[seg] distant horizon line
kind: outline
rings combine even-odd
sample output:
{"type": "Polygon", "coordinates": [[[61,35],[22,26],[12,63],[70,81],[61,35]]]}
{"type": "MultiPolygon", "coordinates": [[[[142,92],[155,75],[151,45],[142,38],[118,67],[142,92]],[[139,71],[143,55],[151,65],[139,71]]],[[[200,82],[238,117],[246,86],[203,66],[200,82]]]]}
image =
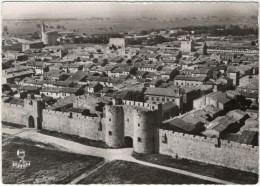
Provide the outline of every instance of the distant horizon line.
{"type": "MultiPolygon", "coordinates": [[[[166,17],[168,16],[163,17],[157,16],[139,16],[135,17],[127,16],[118,18],[116,17],[110,17],[106,16],[102,17],[98,16],[87,16],[83,18],[81,18],[74,16],[76,17],[54,17],[46,18],[42,17],[28,18],[4,18],[1,20],[34,20],[41,19],[45,20],[60,19],[89,19],[93,18],[102,19],[123,19],[128,18],[132,19],[141,18],[154,18],[163,19],[161,18],[168,19],[172,19],[170,18],[172,17],[166,17]]],[[[172,18],[190,18],[197,17],[203,18],[210,17],[215,17],[219,18],[224,17],[234,17],[231,15],[227,16],[211,15],[199,15],[195,16],[196,15],[192,16],[173,16],[172,18]]],[[[239,16],[234,16],[237,17],[250,17],[254,15],[241,15],[239,16]]]]}

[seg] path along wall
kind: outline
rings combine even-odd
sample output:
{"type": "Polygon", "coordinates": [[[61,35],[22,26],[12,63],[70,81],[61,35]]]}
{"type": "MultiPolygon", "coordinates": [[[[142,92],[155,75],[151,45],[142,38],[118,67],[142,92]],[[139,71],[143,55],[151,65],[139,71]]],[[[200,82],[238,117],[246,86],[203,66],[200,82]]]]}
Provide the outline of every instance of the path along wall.
{"type": "Polygon", "coordinates": [[[169,131],[167,130],[160,129],[159,132],[160,139],[159,144],[160,148],[159,149],[160,154],[170,155],[170,156],[183,158],[202,162],[241,170],[251,172],[258,173],[258,147],[228,141],[224,140],[219,140],[219,142],[217,138],[208,138],[169,131]]]}
{"type": "Polygon", "coordinates": [[[27,120],[27,114],[25,108],[24,110],[24,106],[13,104],[7,103],[3,103],[2,106],[2,121],[8,122],[11,123],[18,124],[26,126],[27,120]]]}
{"type": "Polygon", "coordinates": [[[56,111],[44,109],[43,112],[43,119],[42,128],[47,130],[61,132],[66,134],[75,135],[86,138],[94,140],[99,140],[104,141],[105,139],[105,135],[104,130],[105,132],[105,127],[103,120],[97,117],[90,117],[75,113],[63,112],[56,111]]]}

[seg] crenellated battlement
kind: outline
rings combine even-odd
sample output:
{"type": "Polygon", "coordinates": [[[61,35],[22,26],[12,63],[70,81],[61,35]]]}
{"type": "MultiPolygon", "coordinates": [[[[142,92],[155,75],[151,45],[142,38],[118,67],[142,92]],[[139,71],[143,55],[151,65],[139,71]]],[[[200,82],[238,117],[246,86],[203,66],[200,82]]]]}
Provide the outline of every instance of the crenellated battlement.
{"type": "Polygon", "coordinates": [[[43,114],[49,114],[58,116],[62,116],[73,119],[89,120],[98,120],[96,121],[101,120],[97,117],[91,117],[82,115],[77,113],[69,112],[53,111],[55,110],[44,109],[43,112],[43,114]]]}
{"type": "MultiPolygon", "coordinates": [[[[161,129],[160,128],[160,133],[165,134],[170,138],[171,137],[177,138],[185,140],[189,140],[206,143],[209,144],[216,144],[218,143],[218,139],[217,138],[213,138],[201,136],[186,134],[172,131],[161,129]]],[[[239,143],[231,141],[221,139],[220,141],[219,139],[220,144],[220,148],[226,147],[229,148],[246,149],[253,152],[258,151],[258,146],[255,146],[244,144],[239,143]]]]}
{"type": "Polygon", "coordinates": [[[159,144],[160,154],[163,154],[173,156],[173,157],[177,155],[178,157],[212,164],[231,168],[249,172],[258,173],[258,146],[254,146],[235,142],[226,140],[222,140],[217,138],[213,138],[193,135],[174,132],[169,130],[159,129],[159,144]]]}
{"type": "Polygon", "coordinates": [[[128,100],[122,100],[123,104],[126,106],[133,106],[145,108],[152,110],[156,110],[158,109],[158,105],[154,104],[147,103],[143,102],[132,101],[128,100]]]}
{"type": "Polygon", "coordinates": [[[231,141],[224,140],[220,140],[221,146],[222,147],[229,147],[241,149],[247,149],[249,151],[254,152],[258,151],[258,146],[256,146],[244,144],[239,143],[231,141]]]}
{"type": "Polygon", "coordinates": [[[69,117],[70,115],[70,113],[66,112],[56,111],[47,109],[43,109],[43,114],[48,114],[60,116],[64,116],[69,117]]]}
{"type": "Polygon", "coordinates": [[[72,119],[76,119],[89,120],[96,120],[97,121],[101,119],[98,117],[92,117],[86,116],[76,113],[72,113],[72,119]]]}
{"type": "Polygon", "coordinates": [[[6,103],[2,103],[3,106],[6,106],[18,108],[24,108],[24,106],[16,104],[6,103]]]}
{"type": "Polygon", "coordinates": [[[210,138],[202,136],[193,135],[182,133],[172,131],[161,129],[160,130],[161,132],[166,133],[167,133],[167,136],[177,137],[175,138],[190,140],[199,142],[203,142],[211,144],[215,144],[217,143],[217,139],[215,138],[210,138]]]}

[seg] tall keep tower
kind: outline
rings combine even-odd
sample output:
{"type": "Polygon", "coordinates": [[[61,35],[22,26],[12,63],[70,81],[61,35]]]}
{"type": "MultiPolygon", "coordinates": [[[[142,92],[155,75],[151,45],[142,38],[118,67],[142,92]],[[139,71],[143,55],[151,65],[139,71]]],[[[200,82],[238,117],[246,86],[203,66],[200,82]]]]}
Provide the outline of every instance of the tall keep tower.
{"type": "Polygon", "coordinates": [[[41,34],[45,33],[45,29],[44,20],[41,25],[41,34]]]}
{"type": "Polygon", "coordinates": [[[57,36],[59,34],[55,31],[47,31],[45,30],[45,26],[44,22],[42,22],[41,27],[42,42],[46,45],[48,46],[52,46],[57,44],[57,36]]]}

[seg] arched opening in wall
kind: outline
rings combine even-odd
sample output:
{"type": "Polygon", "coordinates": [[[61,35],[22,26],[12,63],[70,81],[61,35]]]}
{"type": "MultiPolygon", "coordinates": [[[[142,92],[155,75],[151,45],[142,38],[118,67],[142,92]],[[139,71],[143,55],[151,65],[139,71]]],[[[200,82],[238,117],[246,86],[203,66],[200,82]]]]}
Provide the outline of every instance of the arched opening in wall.
{"type": "Polygon", "coordinates": [[[124,138],[124,146],[127,148],[133,147],[133,139],[131,137],[127,136],[125,137],[124,138]]]}
{"type": "Polygon", "coordinates": [[[28,124],[29,128],[35,128],[35,122],[33,117],[31,116],[29,116],[28,121],[29,126],[28,124]]]}

